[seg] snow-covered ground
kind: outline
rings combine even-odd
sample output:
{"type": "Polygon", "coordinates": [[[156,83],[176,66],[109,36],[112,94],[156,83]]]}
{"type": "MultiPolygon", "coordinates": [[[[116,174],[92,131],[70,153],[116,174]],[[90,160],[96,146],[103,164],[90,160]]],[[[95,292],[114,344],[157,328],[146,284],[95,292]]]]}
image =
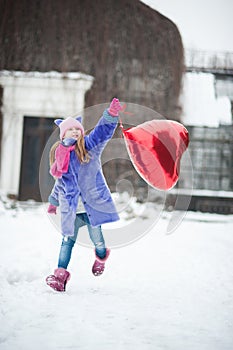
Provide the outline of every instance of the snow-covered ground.
{"type": "MultiPolygon", "coordinates": [[[[48,218],[42,206],[13,209],[6,209],[2,206],[0,210],[0,236],[1,240],[0,253],[0,350],[53,350],[57,349],[68,350],[72,349],[85,350],[98,349],[105,350],[233,350],[233,216],[226,216],[188,212],[173,234],[166,235],[166,229],[172,213],[162,212],[159,219],[149,233],[135,242],[124,247],[112,250],[104,275],[100,277],[94,277],[91,272],[94,255],[92,249],[76,244],[69,269],[72,276],[65,293],[56,293],[45,284],[45,277],[52,272],[56,265],[61,238],[55,227],[48,218]]],[[[149,218],[143,216],[136,221],[146,225],[149,218]]]]}

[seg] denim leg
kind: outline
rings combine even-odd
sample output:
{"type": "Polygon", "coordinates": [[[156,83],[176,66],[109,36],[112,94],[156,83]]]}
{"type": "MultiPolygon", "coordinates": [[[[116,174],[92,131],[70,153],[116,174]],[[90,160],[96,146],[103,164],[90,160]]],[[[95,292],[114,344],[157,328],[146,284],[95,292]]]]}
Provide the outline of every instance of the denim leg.
{"type": "Polygon", "coordinates": [[[102,233],[102,229],[101,226],[93,227],[89,224],[87,224],[87,226],[89,233],[90,238],[92,241],[95,247],[95,251],[97,256],[102,259],[106,256],[106,250],[104,238],[102,233]]]}
{"type": "Polygon", "coordinates": [[[70,261],[73,247],[76,241],[79,229],[81,227],[84,225],[86,225],[86,223],[83,219],[82,215],[78,214],[76,215],[75,224],[74,235],[70,237],[63,237],[63,238],[60,250],[58,264],[58,268],[62,267],[66,269],[70,261]]]}
{"type": "Polygon", "coordinates": [[[73,240],[69,237],[64,237],[62,241],[59,257],[58,264],[58,268],[62,268],[67,269],[67,267],[70,261],[71,257],[72,250],[74,245],[75,241],[73,240]]]}

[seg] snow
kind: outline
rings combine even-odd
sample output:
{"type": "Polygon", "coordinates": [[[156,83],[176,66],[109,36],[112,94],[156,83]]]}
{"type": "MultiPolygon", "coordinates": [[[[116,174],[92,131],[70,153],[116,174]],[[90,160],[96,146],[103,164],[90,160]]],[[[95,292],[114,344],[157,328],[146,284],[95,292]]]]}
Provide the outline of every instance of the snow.
{"type": "Polygon", "coordinates": [[[94,78],[90,75],[78,72],[66,72],[50,71],[46,72],[32,71],[26,72],[22,71],[18,71],[12,70],[13,71],[5,70],[1,70],[0,73],[0,77],[4,77],[25,78],[44,78],[63,79],[67,79],[76,80],[83,79],[91,81],[93,81],[94,78]]]}
{"type": "MultiPolygon", "coordinates": [[[[95,277],[91,272],[94,256],[93,250],[78,244],[75,245],[69,269],[72,276],[65,293],[54,292],[45,283],[45,277],[52,272],[56,265],[61,240],[61,236],[46,214],[44,206],[31,203],[10,208],[0,202],[1,267],[0,346],[0,350],[59,349],[76,349],[87,350],[91,349],[154,350],[229,350],[233,348],[233,268],[233,216],[187,212],[173,234],[167,235],[166,228],[173,213],[162,211],[160,217],[148,233],[133,243],[112,251],[103,276],[95,277]]],[[[147,217],[138,217],[137,224],[141,220],[142,228],[154,214],[151,209],[147,217]]],[[[127,222],[126,213],[122,225],[127,222]]],[[[130,230],[134,229],[131,222],[130,230]]]]}
{"type": "Polygon", "coordinates": [[[213,74],[207,73],[196,73],[192,72],[190,73],[186,73],[184,77],[183,84],[182,94],[180,98],[181,103],[183,107],[181,116],[182,120],[185,125],[194,125],[203,126],[218,127],[220,123],[225,124],[231,125],[232,121],[231,110],[231,106],[230,99],[226,96],[216,97],[215,88],[215,78],[213,74]]]}
{"type": "Polygon", "coordinates": [[[216,104],[217,117],[219,121],[219,124],[224,125],[231,125],[232,123],[231,106],[231,102],[230,98],[226,96],[222,96],[217,98],[217,106],[216,104]]]}

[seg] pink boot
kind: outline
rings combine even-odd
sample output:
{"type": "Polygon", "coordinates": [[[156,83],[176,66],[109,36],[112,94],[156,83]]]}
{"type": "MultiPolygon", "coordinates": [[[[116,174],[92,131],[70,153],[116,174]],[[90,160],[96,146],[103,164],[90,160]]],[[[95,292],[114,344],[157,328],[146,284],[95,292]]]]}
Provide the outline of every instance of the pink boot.
{"type": "Polygon", "coordinates": [[[58,268],[54,270],[54,275],[50,275],[46,278],[46,282],[48,286],[49,286],[53,289],[60,292],[65,291],[66,285],[70,278],[70,274],[66,269],[62,268],[58,268]]]}
{"type": "Polygon", "coordinates": [[[104,271],[105,267],[105,263],[108,258],[110,253],[110,249],[107,248],[106,250],[106,254],[105,258],[101,259],[102,258],[99,258],[95,253],[96,259],[93,265],[92,269],[92,273],[96,276],[97,276],[101,275],[104,271]]]}

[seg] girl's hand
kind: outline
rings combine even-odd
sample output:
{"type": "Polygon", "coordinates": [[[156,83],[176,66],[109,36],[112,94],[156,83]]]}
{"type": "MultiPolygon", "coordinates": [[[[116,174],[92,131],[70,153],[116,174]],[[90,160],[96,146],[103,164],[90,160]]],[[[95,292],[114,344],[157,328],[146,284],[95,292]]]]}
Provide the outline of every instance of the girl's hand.
{"type": "Polygon", "coordinates": [[[109,114],[114,117],[118,117],[119,115],[119,111],[121,111],[123,109],[121,105],[120,104],[119,100],[116,98],[114,98],[111,103],[109,108],[108,111],[109,114]]]}
{"type": "Polygon", "coordinates": [[[51,204],[50,204],[47,211],[49,214],[56,214],[54,215],[58,214],[56,212],[57,207],[51,204]]]}

